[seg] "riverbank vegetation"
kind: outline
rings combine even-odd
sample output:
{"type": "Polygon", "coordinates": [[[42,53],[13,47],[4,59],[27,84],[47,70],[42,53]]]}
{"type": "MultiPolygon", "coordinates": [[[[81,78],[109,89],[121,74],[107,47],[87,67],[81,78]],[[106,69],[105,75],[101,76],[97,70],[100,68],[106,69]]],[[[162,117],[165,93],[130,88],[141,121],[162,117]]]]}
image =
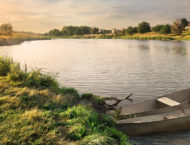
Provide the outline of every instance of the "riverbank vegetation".
{"type": "Polygon", "coordinates": [[[90,94],[84,94],[80,95],[75,89],[60,86],[55,79],[50,76],[43,74],[38,70],[34,70],[28,73],[26,66],[22,71],[20,64],[13,62],[13,60],[9,58],[4,58],[0,57],[0,113],[0,136],[1,144],[28,144],[26,145],[35,144],[68,144],[95,145],[130,145],[128,137],[115,128],[115,119],[111,116],[104,114],[104,101],[101,97],[90,94]]]}
{"type": "Polygon", "coordinates": [[[0,46],[4,45],[8,45],[19,44],[25,41],[36,40],[48,39],[48,37],[46,36],[41,35],[43,34],[37,34],[29,32],[18,32],[14,31],[12,25],[10,24],[3,24],[1,25],[0,26],[0,46]]]}
{"type": "Polygon", "coordinates": [[[46,35],[52,38],[71,38],[76,39],[74,38],[81,39],[79,38],[86,39],[90,39],[88,38],[95,39],[127,39],[148,40],[190,40],[190,22],[188,22],[186,18],[181,18],[183,19],[177,19],[171,24],[161,24],[154,26],[151,27],[149,23],[144,21],[140,23],[139,23],[137,27],[134,27],[130,26],[121,30],[114,29],[112,30],[108,30],[100,29],[96,27],[80,26],[65,26],[61,29],[63,30],[54,29],[49,31],[46,35]]]}

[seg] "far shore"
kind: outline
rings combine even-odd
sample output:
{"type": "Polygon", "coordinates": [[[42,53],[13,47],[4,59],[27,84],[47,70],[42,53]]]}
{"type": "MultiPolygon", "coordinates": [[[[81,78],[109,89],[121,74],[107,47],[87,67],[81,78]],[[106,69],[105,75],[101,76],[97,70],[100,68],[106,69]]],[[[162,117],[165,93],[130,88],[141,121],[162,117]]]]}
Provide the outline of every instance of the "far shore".
{"type": "Polygon", "coordinates": [[[20,44],[24,42],[25,41],[41,40],[56,39],[54,38],[61,39],[120,39],[145,40],[160,40],[167,41],[172,40],[181,41],[185,40],[190,41],[190,35],[189,33],[180,35],[171,35],[173,34],[168,35],[164,35],[157,33],[155,33],[151,32],[142,34],[126,35],[107,34],[103,34],[83,35],[63,36],[46,36],[38,34],[35,34],[14,32],[12,35],[8,36],[0,36],[0,46],[4,46],[20,44]]]}
{"type": "Polygon", "coordinates": [[[54,38],[67,39],[125,39],[142,40],[165,40],[163,41],[170,40],[178,40],[176,41],[185,40],[189,40],[190,42],[190,33],[184,33],[181,35],[176,35],[170,34],[166,35],[158,33],[152,32],[147,32],[149,33],[139,34],[139,33],[131,35],[125,35],[109,34],[97,34],[81,35],[64,36],[50,36],[50,38],[54,38]]]}

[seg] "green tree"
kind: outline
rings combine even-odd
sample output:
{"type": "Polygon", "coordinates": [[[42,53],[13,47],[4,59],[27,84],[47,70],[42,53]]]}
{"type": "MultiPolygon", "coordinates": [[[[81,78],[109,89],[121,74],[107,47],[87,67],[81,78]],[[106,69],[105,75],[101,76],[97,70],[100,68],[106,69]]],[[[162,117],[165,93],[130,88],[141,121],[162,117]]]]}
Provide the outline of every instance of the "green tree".
{"type": "Polygon", "coordinates": [[[171,27],[168,23],[167,25],[163,25],[160,30],[160,33],[164,34],[168,35],[167,34],[171,33],[171,27]]]}
{"type": "Polygon", "coordinates": [[[49,33],[50,36],[61,36],[63,34],[57,29],[52,29],[54,30],[50,30],[49,33]]]}
{"type": "Polygon", "coordinates": [[[91,29],[90,27],[90,33],[93,34],[98,34],[99,30],[100,29],[96,27],[92,27],[91,29]]]}
{"type": "Polygon", "coordinates": [[[130,35],[135,34],[133,33],[137,33],[137,29],[138,28],[129,26],[126,30],[125,32],[130,35]]]}
{"type": "Polygon", "coordinates": [[[90,30],[91,28],[87,26],[80,26],[81,32],[82,35],[86,34],[90,34],[90,30]]]}
{"type": "Polygon", "coordinates": [[[188,27],[188,22],[186,18],[182,18],[181,21],[183,26],[183,30],[187,25],[188,27]]]}
{"type": "Polygon", "coordinates": [[[76,27],[74,33],[76,35],[81,35],[82,33],[81,34],[81,29],[78,27],[76,27]]]}
{"type": "Polygon", "coordinates": [[[172,27],[172,31],[173,33],[178,35],[182,34],[182,29],[183,31],[184,27],[182,23],[182,19],[176,19],[173,23],[172,27]]]}
{"type": "Polygon", "coordinates": [[[11,35],[13,31],[13,29],[12,24],[8,23],[6,24],[4,24],[0,25],[0,34],[5,35],[11,35]]]}
{"type": "Polygon", "coordinates": [[[150,26],[151,25],[147,22],[144,21],[139,24],[137,29],[139,33],[143,33],[150,32],[151,31],[150,26]]]}
{"type": "Polygon", "coordinates": [[[155,26],[151,29],[155,32],[160,32],[161,28],[165,25],[157,25],[155,26]]]}
{"type": "Polygon", "coordinates": [[[64,36],[67,36],[68,35],[67,28],[65,27],[63,27],[62,31],[61,31],[64,36]]]}

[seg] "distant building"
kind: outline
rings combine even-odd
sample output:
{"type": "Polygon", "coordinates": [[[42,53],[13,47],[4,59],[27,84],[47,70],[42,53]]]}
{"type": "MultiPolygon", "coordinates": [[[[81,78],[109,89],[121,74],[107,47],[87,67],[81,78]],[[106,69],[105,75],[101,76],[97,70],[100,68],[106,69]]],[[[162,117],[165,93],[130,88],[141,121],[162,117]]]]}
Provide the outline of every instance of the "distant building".
{"type": "Polygon", "coordinates": [[[102,29],[99,29],[99,32],[97,33],[101,34],[105,33],[106,30],[102,29]]]}
{"type": "Polygon", "coordinates": [[[115,34],[121,32],[120,30],[114,28],[113,30],[112,28],[112,34],[115,34]]]}
{"type": "Polygon", "coordinates": [[[184,28],[190,31],[190,21],[189,21],[187,26],[184,28]]]}

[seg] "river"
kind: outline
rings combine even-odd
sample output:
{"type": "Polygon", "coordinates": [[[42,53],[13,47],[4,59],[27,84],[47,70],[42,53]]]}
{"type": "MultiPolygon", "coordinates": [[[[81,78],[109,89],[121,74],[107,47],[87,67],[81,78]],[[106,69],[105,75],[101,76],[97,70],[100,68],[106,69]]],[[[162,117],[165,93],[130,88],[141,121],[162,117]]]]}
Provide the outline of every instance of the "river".
{"type": "MultiPolygon", "coordinates": [[[[62,85],[76,88],[80,93],[89,92],[106,97],[112,96],[123,97],[133,92],[133,103],[135,103],[180,90],[190,88],[190,41],[143,41],[135,40],[89,39],[55,39],[53,40],[27,41],[19,45],[9,46],[0,46],[0,56],[6,56],[13,57],[14,60],[21,63],[22,65],[27,64],[29,69],[38,68],[42,69],[43,72],[48,73],[55,76],[60,83],[62,85]]],[[[181,133],[155,135],[131,138],[134,140],[146,145],[157,144],[170,144],[174,145],[183,144],[188,144],[190,140],[190,132],[179,132],[181,133]]],[[[120,104],[120,105],[131,104],[127,101],[120,104]]]]}

